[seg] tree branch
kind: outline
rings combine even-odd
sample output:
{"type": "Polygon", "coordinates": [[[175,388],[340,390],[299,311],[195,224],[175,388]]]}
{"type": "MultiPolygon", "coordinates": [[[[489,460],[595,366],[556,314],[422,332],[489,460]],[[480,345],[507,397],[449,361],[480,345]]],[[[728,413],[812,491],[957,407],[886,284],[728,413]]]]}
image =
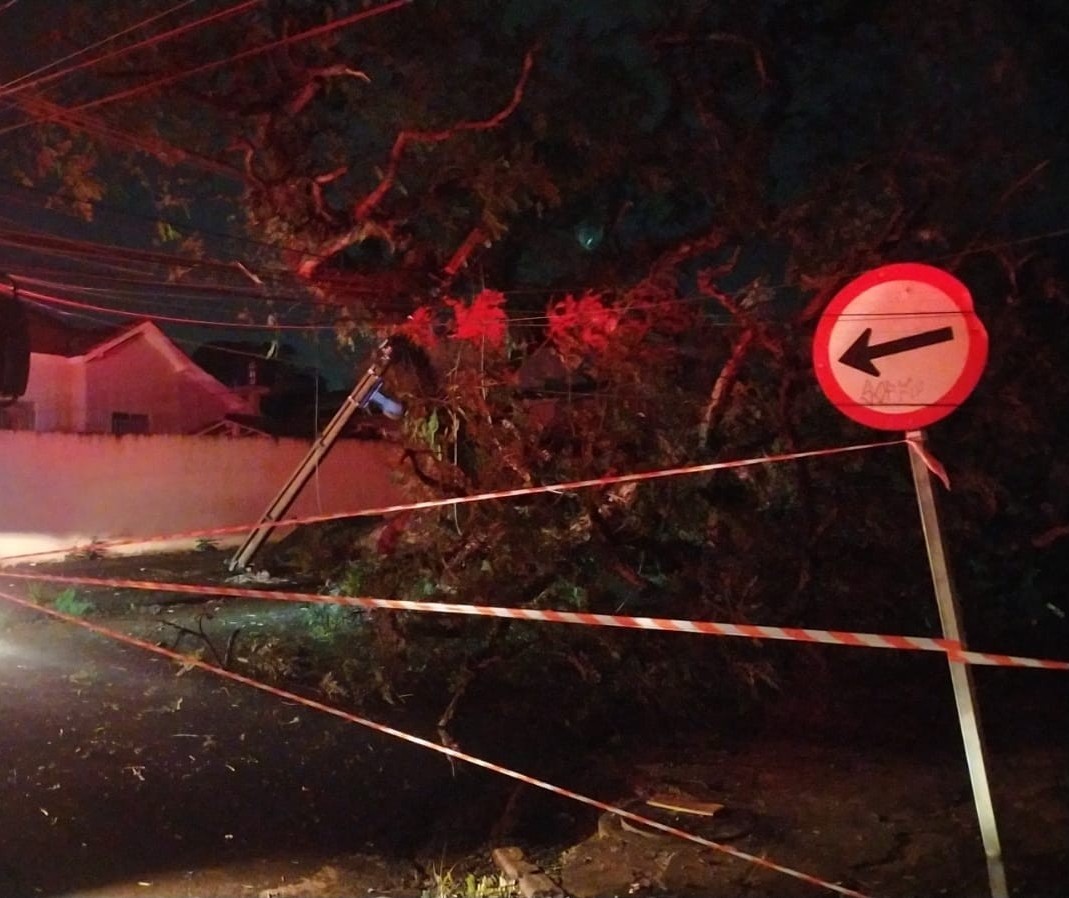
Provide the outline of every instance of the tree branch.
{"type": "Polygon", "coordinates": [[[265,186],[262,180],[255,173],[253,167],[253,161],[256,151],[255,147],[250,140],[244,137],[237,137],[227,149],[231,151],[241,151],[242,155],[245,172],[245,177],[248,184],[255,187],[262,188],[265,186]]]}
{"type": "Polygon", "coordinates": [[[738,379],[741,367],[752,346],[754,339],[754,331],[748,329],[742,333],[734,346],[730,357],[723,367],[715,382],[708,402],[705,407],[699,429],[699,446],[705,447],[710,433],[722,417],[724,405],[738,379]]]}
{"type": "Polygon", "coordinates": [[[475,226],[454,253],[443,270],[443,275],[449,279],[453,278],[466,264],[469,258],[477,246],[488,241],[488,236],[481,227],[475,226]]]}
{"type": "Polygon", "coordinates": [[[321,265],[332,256],[372,236],[381,238],[392,246],[395,240],[388,225],[370,221],[372,214],[395,184],[405,151],[411,143],[438,143],[443,142],[462,132],[491,130],[499,125],[514,112],[522,100],[534,61],[535,47],[525,55],[520,75],[508,103],[494,115],[482,120],[461,122],[444,129],[435,131],[402,130],[395,139],[386,169],[377,186],[365,197],[354,205],[352,216],[354,224],[343,232],[326,239],[312,249],[296,267],[297,274],[304,278],[312,278],[321,265]]]}
{"type": "Polygon", "coordinates": [[[948,266],[952,270],[956,270],[960,265],[963,259],[977,251],[980,246],[983,235],[987,232],[1013,196],[1044,172],[1051,160],[1047,159],[1038,163],[1007,187],[993,204],[986,221],[981,227],[977,229],[973,237],[966,246],[953,260],[948,266]]]}
{"type": "Polygon", "coordinates": [[[448,128],[434,131],[402,130],[396,137],[385,172],[377,186],[354,207],[353,217],[358,221],[366,220],[395,184],[403,155],[410,143],[422,143],[426,144],[443,142],[462,132],[491,130],[499,125],[515,111],[522,99],[533,64],[535,50],[531,49],[525,56],[519,78],[508,103],[494,115],[482,120],[460,122],[448,128]]]}
{"type": "Polygon", "coordinates": [[[388,227],[369,221],[361,221],[340,234],[334,236],[304,251],[309,254],[298,264],[296,269],[298,276],[311,279],[317,270],[327,259],[351,246],[362,242],[371,237],[378,237],[392,247],[394,243],[393,236],[388,227]]]}
{"type": "Polygon", "coordinates": [[[711,32],[703,35],[678,34],[666,35],[657,39],[656,43],[663,45],[671,45],[691,44],[703,41],[715,43],[726,43],[742,47],[750,51],[755,70],[763,86],[767,87],[772,84],[772,80],[769,76],[763,54],[755,41],[736,34],[725,32],[711,32]]]}
{"type": "Polygon", "coordinates": [[[735,299],[722,291],[713,284],[711,279],[712,275],[709,271],[704,271],[699,274],[698,287],[701,292],[715,299],[734,318],[744,325],[746,329],[760,344],[764,348],[777,359],[781,361],[785,358],[786,353],[782,341],[777,341],[770,336],[764,324],[757,320],[741,307],[735,299]]]}
{"type": "Polygon", "coordinates": [[[1047,548],[1060,538],[1069,536],[1069,524],[1064,524],[1051,527],[1044,532],[1033,537],[1031,541],[1033,546],[1037,548],[1047,548]]]}
{"type": "Polygon", "coordinates": [[[357,77],[367,83],[371,81],[370,77],[362,71],[354,69],[344,64],[339,64],[313,69],[307,72],[308,79],[287,103],[285,107],[286,113],[292,116],[302,111],[321,90],[326,79],[345,76],[357,77]]]}
{"type": "Polygon", "coordinates": [[[326,202],[323,196],[323,185],[328,184],[344,176],[348,171],[348,165],[342,165],[331,171],[316,176],[311,179],[311,192],[314,206],[318,217],[325,221],[330,222],[334,221],[335,217],[326,206],[326,202]]]}

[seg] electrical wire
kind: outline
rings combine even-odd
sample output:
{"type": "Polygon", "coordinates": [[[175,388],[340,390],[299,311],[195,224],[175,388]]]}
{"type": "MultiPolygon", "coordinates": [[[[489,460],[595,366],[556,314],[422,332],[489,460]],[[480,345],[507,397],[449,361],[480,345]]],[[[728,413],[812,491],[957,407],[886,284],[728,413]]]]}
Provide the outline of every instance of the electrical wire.
{"type": "MultiPolygon", "coordinates": [[[[1020,237],[993,241],[970,248],[912,260],[930,264],[1022,245],[1069,236],[1069,226],[1020,237]]],[[[618,292],[616,287],[593,285],[516,288],[501,290],[506,296],[541,295],[546,297],[588,294],[604,295],[618,292]]],[[[274,244],[248,237],[166,222],[172,226],[196,236],[205,235],[274,251],[285,249],[274,244]]],[[[276,276],[287,279],[298,289],[309,283],[299,278],[288,268],[261,265],[255,270],[261,278],[276,276]]],[[[709,302],[705,296],[689,296],[643,304],[634,304],[629,307],[637,310],[662,308],[665,303],[683,305],[709,302]]],[[[93,205],[122,218],[158,223],[160,219],[154,216],[132,212],[107,204],[93,205]]],[[[510,326],[527,327],[541,327],[550,320],[547,314],[517,316],[510,319],[510,326]]],[[[787,280],[760,288],[767,293],[779,293],[791,289],[804,289],[798,281],[787,280]]],[[[344,278],[325,273],[316,277],[312,283],[325,287],[335,287],[344,284],[344,278]]],[[[204,267],[208,261],[172,255],[167,263],[192,267],[204,267]]],[[[377,295],[376,288],[346,285],[347,293],[356,296],[377,295]]],[[[46,191],[0,178],[0,185],[40,194],[46,191]]],[[[4,200],[35,209],[46,208],[7,194],[4,200]]],[[[130,251],[124,247],[111,247],[122,260],[128,260],[130,251]]],[[[330,256],[301,251],[306,258],[326,259],[330,256]]],[[[232,271],[236,263],[215,262],[216,266],[232,271]]],[[[841,276],[845,279],[864,273],[859,270],[841,276]]],[[[376,305],[382,307],[392,304],[400,308],[402,303],[384,303],[380,300],[376,305]]],[[[308,300],[314,304],[324,304],[323,300],[308,300]]],[[[738,301],[740,292],[731,296],[738,301]]]]}
{"type": "MultiPolygon", "coordinates": [[[[170,268],[205,269],[236,274],[243,270],[237,266],[245,264],[239,260],[227,262],[182,255],[95,242],[77,238],[61,237],[35,230],[15,229],[0,229],[0,242],[30,252],[65,254],[73,258],[93,260],[132,262],[170,268]]],[[[295,282],[300,282],[292,271],[279,268],[276,273],[288,275],[295,282]]]]}
{"type": "MultiPolygon", "coordinates": [[[[125,55],[143,49],[171,40],[213,23],[249,10],[261,4],[264,0],[246,0],[240,3],[136,42],[66,68],[36,78],[26,75],[0,86],[0,98],[4,98],[31,88],[40,87],[79,71],[125,55]]],[[[106,43],[173,13],[195,1],[187,0],[168,10],[103,40],[106,43]]],[[[88,48],[71,55],[76,56],[88,52],[88,48]]],[[[42,68],[47,69],[60,63],[56,62],[42,68]]]]}
{"type": "MultiPolygon", "coordinates": [[[[102,306],[56,297],[46,297],[45,301],[122,316],[146,318],[174,323],[195,324],[225,327],[227,323],[214,320],[141,312],[102,306]]],[[[861,320],[884,320],[896,318],[939,317],[948,313],[928,310],[905,310],[891,312],[869,313],[846,313],[839,317],[861,320]]],[[[706,314],[701,315],[704,326],[736,329],[747,327],[743,322],[724,312],[723,316],[713,317],[706,314]]],[[[714,302],[706,297],[680,297],[658,303],[651,303],[632,306],[631,309],[646,310],[656,310],[667,305],[701,302],[706,304],[714,302]]],[[[509,319],[508,327],[542,329],[552,319],[548,316],[530,316],[520,319],[509,319]]],[[[301,330],[330,329],[334,325],[302,325],[278,324],[279,328],[301,330]]],[[[236,322],[235,327],[270,330],[277,325],[236,322]]],[[[393,329],[388,325],[365,324],[364,329],[370,332],[389,331],[393,329]]],[[[100,293],[106,296],[115,293],[104,288],[77,288],[82,292],[100,293]]],[[[584,317],[582,313],[577,313],[569,318],[569,323],[581,324],[584,317]]],[[[765,316],[759,320],[767,324],[790,323],[784,320],[777,321],[765,316]]],[[[313,303],[316,308],[330,307],[329,303],[313,303]]],[[[161,299],[158,304],[170,308],[170,301],[161,299]]],[[[962,315],[978,315],[973,311],[958,313],[962,315]]],[[[294,304],[301,305],[301,299],[293,299],[294,304]]],[[[26,278],[28,283],[34,279],[26,278]]]]}
{"type": "MultiPolygon", "coordinates": [[[[245,307],[236,309],[232,306],[221,308],[209,299],[201,298],[200,304],[194,305],[184,302],[179,306],[173,298],[153,299],[149,297],[138,297],[126,304],[96,302],[97,308],[135,313],[141,318],[153,318],[159,315],[170,315],[177,308],[181,308],[181,316],[199,320],[209,319],[223,322],[236,321],[244,323],[260,324],[264,330],[272,330],[275,325],[328,324],[337,320],[325,308],[320,315],[299,314],[305,307],[298,305],[287,308],[270,310],[266,317],[256,313],[260,310],[245,307]]],[[[73,293],[62,288],[45,291],[68,300],[81,302],[89,299],[81,293],[73,293]]],[[[40,290],[42,284],[16,275],[11,275],[24,290],[26,286],[40,290]]]]}
{"type": "MultiPolygon", "coordinates": [[[[139,260],[151,265],[163,266],[202,267],[234,273],[239,262],[224,262],[150,251],[134,250],[127,247],[55,237],[36,231],[0,231],[0,242],[35,252],[46,252],[53,247],[38,245],[35,240],[57,245],[57,251],[78,259],[101,260],[139,260]]],[[[1011,247],[1069,236],[1069,227],[1029,235],[990,242],[962,251],[953,251],[918,261],[933,263],[966,255],[975,255],[1011,247]]],[[[665,304],[683,304],[713,301],[707,296],[691,296],[650,303],[632,303],[628,309],[660,309],[665,304]]],[[[784,281],[760,288],[767,293],[780,293],[786,290],[801,288],[801,284],[795,281],[784,281]]],[[[585,287],[567,291],[559,286],[538,290],[550,295],[568,292],[600,292],[598,287],[585,287]]],[[[511,318],[510,323],[540,323],[549,320],[549,315],[530,315],[511,318]]],[[[262,274],[276,273],[289,275],[295,284],[305,284],[287,269],[261,270],[262,274]]],[[[215,286],[229,292],[245,292],[231,285],[198,285],[197,289],[211,289],[215,286]]],[[[504,295],[527,294],[529,290],[506,290],[501,291],[504,295]]],[[[864,270],[842,276],[847,278],[861,274],[864,270]]],[[[164,287],[172,282],[160,281],[154,283],[164,287]]],[[[361,292],[375,292],[370,288],[356,288],[361,292]]],[[[341,283],[341,279],[328,279],[327,283],[341,283]]],[[[323,305],[322,301],[310,300],[312,304],[323,305]]],[[[906,309],[902,314],[915,314],[906,309]]],[[[735,294],[731,298],[738,299],[741,294],[735,294]]]]}
{"type": "MultiPolygon", "coordinates": [[[[190,226],[186,223],[170,221],[154,215],[133,212],[108,204],[93,202],[94,211],[102,211],[113,216],[133,221],[142,221],[154,225],[162,224],[193,237],[213,237],[236,243],[269,249],[275,252],[288,251],[286,247],[238,235],[190,226]]],[[[84,226],[84,219],[62,208],[52,208],[42,203],[36,203],[27,198],[18,196],[8,191],[3,194],[3,203],[7,205],[14,204],[27,209],[61,215],[65,218],[84,226]]],[[[306,280],[297,277],[289,267],[256,264],[256,274],[262,278],[276,276],[290,278],[294,283],[307,284],[306,280]]],[[[76,197],[57,194],[40,188],[30,187],[0,178],[0,185],[51,197],[58,196],[72,202],[76,201],[76,197]]],[[[190,267],[203,264],[203,260],[196,261],[189,257],[175,257],[176,263],[190,267]]],[[[110,245],[125,258],[128,254],[126,246],[110,245]]],[[[304,257],[326,259],[330,257],[301,251],[304,257]]],[[[0,216],[0,220],[6,220],[14,226],[21,225],[22,221],[0,216]]],[[[106,244],[97,244],[101,246],[110,246],[106,244]]],[[[232,266],[238,263],[228,263],[232,266]]]]}
{"type": "MultiPolygon", "coordinates": [[[[30,252],[55,255],[136,275],[145,273],[128,265],[132,260],[151,266],[182,266],[235,273],[240,262],[221,262],[62,238],[34,231],[0,231],[0,242],[30,252]]],[[[1069,236],[1069,226],[1039,233],[994,241],[920,260],[933,263],[1069,236]]],[[[632,303],[619,309],[623,312],[662,309],[666,307],[714,303],[713,299],[703,295],[693,295],[646,303],[632,303]]],[[[516,316],[509,320],[509,325],[519,327],[542,327],[552,319],[548,314],[516,316]]],[[[771,295],[802,288],[797,281],[785,281],[761,287],[762,292],[771,295]]],[[[332,304],[321,300],[288,295],[280,299],[320,307],[332,304]]],[[[381,308],[393,307],[406,310],[411,309],[411,301],[397,300],[390,302],[381,299],[375,304],[381,308]]],[[[206,291],[214,289],[233,295],[240,292],[231,285],[208,284],[197,287],[206,291]]],[[[902,310],[894,313],[882,313],[880,317],[899,315],[938,314],[927,310],[920,313],[902,310]]],[[[303,286],[307,284],[287,269],[278,269],[279,274],[287,274],[294,284],[303,286]]],[[[759,308],[749,311],[763,323],[771,320],[759,308]]],[[[538,291],[551,296],[566,292],[559,286],[538,291]]],[[[353,295],[375,294],[373,288],[352,288],[353,295]]],[[[500,291],[508,295],[530,293],[528,289],[500,291]]],[[[595,286],[569,291],[601,293],[595,286]]],[[[327,278],[326,283],[340,284],[342,278],[327,278]]],[[[737,301],[746,293],[740,291],[731,297],[737,301]]],[[[158,286],[171,285],[170,281],[157,281],[158,286]]],[[[725,324],[737,325],[730,315],[725,324]]],[[[582,314],[578,312],[574,320],[582,321],[582,314]]],[[[235,298],[251,298],[242,293],[235,298]]],[[[760,304],[765,307],[775,299],[760,304]]],[[[103,287],[95,292],[107,293],[103,287]]]]}
{"type": "MultiPolygon", "coordinates": [[[[112,290],[85,288],[26,277],[12,271],[9,276],[20,284],[38,289],[50,289],[53,295],[58,291],[63,297],[72,301],[87,301],[99,296],[103,300],[111,299],[124,305],[110,305],[106,307],[110,310],[136,313],[144,317],[152,317],[158,313],[168,315],[180,304],[184,316],[199,318],[237,312],[239,317],[229,319],[255,324],[254,314],[245,306],[235,308],[232,304],[221,308],[218,302],[209,297],[201,296],[194,299],[178,296],[159,297],[142,293],[131,296],[116,296],[112,290]]],[[[296,309],[285,310],[272,308],[266,311],[267,318],[262,327],[271,328],[277,323],[286,324],[311,323],[306,320],[294,320],[293,314],[296,309]]],[[[306,308],[298,305],[297,309],[306,308]]]]}
{"type": "MultiPolygon", "coordinates": [[[[265,331],[318,332],[330,331],[334,329],[334,324],[261,324],[203,319],[166,315],[147,315],[134,311],[99,306],[42,293],[18,288],[18,294],[45,304],[97,312],[117,316],[142,320],[146,319],[174,324],[192,325],[227,329],[265,331]]],[[[13,288],[6,288],[8,293],[13,295],[13,288]]],[[[0,290],[4,290],[6,285],[0,284],[0,290]]]]}
{"type": "Polygon", "coordinates": [[[98,293],[111,292],[117,295],[139,296],[148,291],[157,296],[161,291],[171,294],[176,298],[214,298],[221,293],[226,298],[263,301],[269,303],[288,301],[296,301],[297,297],[264,293],[262,287],[242,287],[233,285],[173,282],[147,277],[124,277],[88,272],[73,272],[69,270],[34,266],[26,266],[19,269],[11,268],[11,272],[26,282],[48,287],[98,293]],[[62,279],[76,274],[79,278],[103,283],[97,286],[88,286],[62,279]]]}
{"type": "MultiPolygon", "coordinates": [[[[391,0],[382,5],[356,13],[274,41],[236,53],[227,58],[210,62],[165,76],[70,107],[67,112],[79,112],[99,107],[103,105],[124,101],[190,77],[230,65],[278,48],[314,38],[358,23],[411,4],[415,0],[391,0]]],[[[47,118],[0,128],[0,137],[32,125],[43,124],[52,119],[47,118]]]]}
{"type": "MultiPolygon", "coordinates": [[[[168,339],[176,345],[188,347],[195,351],[200,348],[207,347],[217,353],[261,361],[268,360],[264,354],[236,348],[168,334],[168,339]]],[[[21,292],[19,297],[26,303],[64,318],[75,318],[105,327],[113,327],[115,323],[97,314],[89,314],[68,309],[56,309],[36,300],[28,299],[21,292]]],[[[273,362],[300,372],[307,372],[309,367],[279,354],[269,360],[273,362]]],[[[313,366],[315,371],[319,371],[318,366],[313,366]]]]}
{"type": "MultiPolygon", "coordinates": [[[[253,238],[190,226],[186,223],[177,223],[148,214],[131,212],[109,204],[94,203],[94,208],[124,219],[143,221],[155,225],[162,223],[193,237],[211,236],[235,243],[264,248],[276,252],[299,252],[302,258],[328,260],[333,256],[302,250],[297,250],[253,238]]],[[[311,284],[337,288],[344,286],[344,291],[352,296],[378,295],[381,291],[373,287],[349,284],[346,277],[321,274],[310,280],[299,276],[291,268],[257,262],[255,269],[256,275],[261,279],[275,279],[289,282],[294,290],[305,290],[311,284]]],[[[3,198],[4,203],[61,215],[80,224],[85,224],[82,219],[63,209],[55,209],[6,191],[3,198]]],[[[173,264],[188,267],[203,267],[206,260],[171,254],[173,264]]],[[[39,188],[26,187],[15,182],[0,179],[0,186],[51,196],[51,193],[39,188]]],[[[128,248],[114,245],[95,244],[100,247],[109,246],[125,260],[129,258],[128,248]]],[[[217,263],[232,270],[237,266],[249,264],[236,259],[233,263],[217,263]]],[[[0,215],[0,221],[8,221],[13,227],[23,223],[0,215]]],[[[21,232],[35,235],[41,232],[21,232]]]]}
{"type": "Polygon", "coordinates": [[[124,148],[143,152],[167,164],[186,164],[244,183],[245,178],[238,169],[207,156],[166,142],[157,136],[142,135],[118,128],[111,124],[56,104],[41,97],[17,96],[14,101],[5,98],[51,81],[77,70],[169,40],[249,9],[260,4],[263,0],[246,0],[237,5],[201,18],[154,36],[33,81],[27,81],[7,91],[0,89],[0,102],[17,103],[38,120],[45,119],[76,131],[81,131],[124,148]]]}
{"type": "MultiPolygon", "coordinates": [[[[68,255],[72,258],[95,260],[119,260],[124,264],[134,261],[157,266],[224,271],[232,274],[249,270],[243,261],[236,259],[228,262],[182,255],[95,242],[77,238],[59,237],[41,231],[14,229],[0,230],[0,243],[43,254],[68,255]]],[[[256,275],[261,278],[274,276],[288,281],[292,285],[306,287],[310,284],[332,286],[336,289],[342,288],[351,295],[381,295],[381,290],[370,286],[364,287],[347,283],[347,276],[337,276],[327,280],[316,278],[310,280],[300,277],[290,268],[257,265],[256,275]]]]}
{"type": "Polygon", "coordinates": [[[198,0],[185,0],[166,10],[149,17],[63,57],[55,60],[0,85],[0,97],[21,88],[16,86],[37,75],[80,56],[168,16],[197,1],[198,0]]]}
{"type": "Polygon", "coordinates": [[[243,183],[245,179],[241,172],[232,166],[199,153],[166,142],[157,136],[143,135],[120,129],[83,113],[73,112],[41,98],[19,97],[16,102],[32,111],[36,109],[39,115],[48,116],[54,123],[73,131],[85,133],[126,150],[136,150],[151,156],[166,165],[186,164],[243,183]]]}
{"type": "MultiPolygon", "coordinates": [[[[276,244],[246,236],[217,231],[202,227],[190,228],[187,222],[177,222],[164,219],[158,215],[134,211],[96,200],[93,204],[94,211],[101,211],[113,216],[132,221],[144,221],[154,225],[165,224],[179,231],[190,231],[199,236],[210,236],[248,245],[261,247],[278,251],[286,248],[276,244]]],[[[31,198],[18,196],[20,191],[54,199],[59,198],[73,203],[77,198],[70,194],[21,183],[0,177],[0,187],[8,188],[2,200],[6,203],[15,203],[26,208],[51,212],[69,218],[80,221],[82,220],[63,209],[53,208],[44,203],[35,203],[31,198]]],[[[311,257],[316,258],[313,254],[306,254],[311,257]]]]}

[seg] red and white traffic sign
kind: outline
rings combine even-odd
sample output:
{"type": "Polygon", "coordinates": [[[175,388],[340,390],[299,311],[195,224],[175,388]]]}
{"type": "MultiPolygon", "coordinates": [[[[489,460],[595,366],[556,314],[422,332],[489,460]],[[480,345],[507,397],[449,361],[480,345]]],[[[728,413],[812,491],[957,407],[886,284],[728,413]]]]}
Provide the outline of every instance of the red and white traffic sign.
{"type": "Polygon", "coordinates": [[[830,401],[848,417],[867,426],[888,430],[911,430],[925,427],[948,415],[966,399],[976,385],[987,361],[988,335],[974,310],[970,292],[959,280],[939,269],[914,262],[884,266],[867,272],[846,285],[830,302],[817,325],[813,346],[813,363],[819,384],[830,401]]]}

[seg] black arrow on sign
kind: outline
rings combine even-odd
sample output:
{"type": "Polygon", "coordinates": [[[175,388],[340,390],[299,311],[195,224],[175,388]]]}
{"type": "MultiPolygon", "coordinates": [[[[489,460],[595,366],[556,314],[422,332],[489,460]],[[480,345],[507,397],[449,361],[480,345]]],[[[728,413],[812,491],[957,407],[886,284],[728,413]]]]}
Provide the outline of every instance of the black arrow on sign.
{"type": "Polygon", "coordinates": [[[943,327],[873,345],[869,345],[873,329],[867,327],[840,358],[838,362],[870,375],[879,377],[880,373],[873,363],[874,359],[946,342],[953,341],[953,332],[951,327],[943,327]]]}

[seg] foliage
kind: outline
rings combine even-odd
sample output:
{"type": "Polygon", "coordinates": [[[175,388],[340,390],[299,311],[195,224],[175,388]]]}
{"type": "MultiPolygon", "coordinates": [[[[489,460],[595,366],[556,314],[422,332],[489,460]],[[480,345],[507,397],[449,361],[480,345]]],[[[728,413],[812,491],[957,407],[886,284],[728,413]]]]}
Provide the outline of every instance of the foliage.
{"type": "Polygon", "coordinates": [[[96,607],[93,602],[78,595],[75,587],[68,587],[55,591],[40,583],[36,582],[30,584],[28,592],[31,599],[38,604],[49,605],[58,612],[76,617],[83,617],[96,612],[96,607]]]}
{"type": "Polygon", "coordinates": [[[67,587],[58,592],[51,600],[52,607],[57,611],[75,617],[83,617],[93,613],[97,609],[92,601],[78,596],[76,590],[72,587],[67,587]]]}
{"type": "Polygon", "coordinates": [[[313,603],[303,607],[301,611],[301,623],[304,631],[310,639],[316,642],[330,641],[337,638],[353,626],[353,610],[337,604],[313,603]]]}
{"type": "Polygon", "coordinates": [[[236,659],[243,671],[248,675],[271,683],[293,681],[300,677],[299,646],[295,645],[292,639],[274,636],[255,639],[250,642],[236,659]]]}
{"type": "Polygon", "coordinates": [[[422,892],[422,898],[510,898],[519,894],[515,886],[502,876],[478,875],[473,872],[468,872],[461,879],[456,876],[451,869],[442,871],[432,871],[433,885],[422,892]]]}
{"type": "Polygon", "coordinates": [[[505,300],[505,295],[498,291],[482,290],[467,304],[454,300],[447,300],[454,313],[456,321],[455,338],[459,340],[466,340],[497,349],[503,348],[507,330],[506,317],[503,307],[505,300]]]}
{"type": "Polygon", "coordinates": [[[620,311],[606,306],[599,296],[587,293],[577,300],[569,295],[551,305],[547,310],[547,337],[564,359],[579,360],[585,351],[604,352],[608,347],[613,335],[620,323],[620,311]]]}

